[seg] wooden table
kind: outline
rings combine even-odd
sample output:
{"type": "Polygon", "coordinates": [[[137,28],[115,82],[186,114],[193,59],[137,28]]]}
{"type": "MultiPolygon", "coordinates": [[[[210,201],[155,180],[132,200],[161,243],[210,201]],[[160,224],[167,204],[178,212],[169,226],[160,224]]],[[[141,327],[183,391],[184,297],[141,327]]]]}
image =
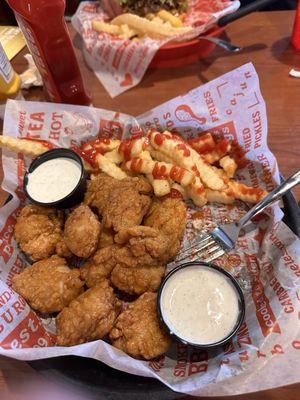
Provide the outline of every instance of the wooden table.
{"type": "MultiPolygon", "coordinates": [[[[175,69],[156,70],[148,71],[142,81],[138,86],[112,100],[94,75],[84,63],[80,49],[80,39],[76,36],[71,26],[70,30],[76,47],[76,51],[84,78],[92,93],[94,106],[136,115],[146,111],[157,105],[204,83],[247,62],[252,61],[260,78],[262,92],[267,104],[269,127],[269,145],[277,158],[282,175],[288,176],[300,168],[300,115],[299,110],[300,88],[300,80],[289,77],[289,70],[293,67],[299,67],[300,55],[293,51],[289,44],[289,38],[294,17],[294,13],[289,11],[283,12],[265,12],[253,14],[227,27],[225,38],[244,48],[243,52],[236,54],[229,54],[220,49],[216,50],[211,56],[193,65],[175,69]]],[[[22,393],[27,382],[37,382],[45,384],[42,378],[25,363],[1,358],[0,363],[0,396],[5,391],[13,395],[22,393]]],[[[257,399],[266,400],[285,399],[294,400],[299,399],[300,385],[292,385],[287,387],[261,392],[256,394],[233,397],[226,397],[226,399],[245,400],[257,399]]],[[[22,72],[26,66],[23,57],[24,51],[14,59],[13,64],[17,72],[22,72]]],[[[25,95],[28,100],[43,100],[44,96],[40,89],[32,89],[25,95]]],[[[300,199],[300,188],[295,192],[298,202],[300,199]]],[[[5,199],[5,194],[1,191],[0,202],[5,199]]]]}

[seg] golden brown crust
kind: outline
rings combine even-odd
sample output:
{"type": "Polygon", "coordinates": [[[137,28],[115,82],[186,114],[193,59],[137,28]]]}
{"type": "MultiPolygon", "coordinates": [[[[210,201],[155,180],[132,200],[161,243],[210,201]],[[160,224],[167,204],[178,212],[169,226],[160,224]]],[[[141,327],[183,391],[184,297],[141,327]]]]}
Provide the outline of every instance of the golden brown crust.
{"type": "Polygon", "coordinates": [[[186,211],[186,204],[181,199],[168,197],[163,199],[155,199],[152,203],[151,207],[144,220],[145,225],[158,229],[160,233],[166,236],[170,240],[169,251],[169,255],[171,259],[177,254],[180,249],[181,243],[185,229],[187,216],[186,211]]]}
{"type": "Polygon", "coordinates": [[[119,231],[115,238],[115,243],[126,245],[126,246],[119,250],[116,256],[117,260],[122,264],[133,266],[146,266],[157,265],[166,262],[169,258],[168,250],[169,246],[169,242],[166,236],[160,234],[158,230],[150,227],[142,226],[136,226],[129,228],[125,228],[119,231]]]}
{"type": "Polygon", "coordinates": [[[93,208],[97,209],[99,214],[102,215],[107,203],[111,189],[118,184],[118,180],[115,179],[101,172],[95,179],[88,181],[87,190],[85,194],[84,203],[88,205],[93,208]]]}
{"type": "Polygon", "coordinates": [[[118,264],[113,270],[111,274],[111,281],[114,286],[120,290],[131,295],[139,295],[147,291],[154,292],[158,290],[160,284],[165,272],[165,267],[163,266],[135,267],[129,268],[120,264],[118,264]]]}
{"type": "Polygon", "coordinates": [[[81,278],[84,280],[88,287],[92,287],[96,285],[103,280],[110,277],[111,272],[116,265],[115,254],[119,247],[118,245],[112,245],[99,250],[90,258],[86,262],[80,269],[81,278]]]}
{"type": "Polygon", "coordinates": [[[96,286],[89,289],[71,302],[68,307],[63,309],[56,319],[57,335],[57,344],[63,346],[68,346],[75,345],[103,338],[104,336],[108,334],[112,327],[116,317],[116,299],[112,288],[109,286],[108,281],[103,281],[96,286]]]}
{"type": "Polygon", "coordinates": [[[101,249],[110,246],[114,244],[114,236],[115,234],[113,230],[111,229],[102,228],[100,234],[98,244],[98,249],[101,249]]]}
{"type": "Polygon", "coordinates": [[[64,241],[66,245],[70,250],[74,254],[79,257],[84,258],[88,258],[97,248],[100,231],[100,223],[97,217],[91,210],[87,205],[82,204],[72,211],[68,217],[65,224],[64,233],[64,241]]]}
{"type": "Polygon", "coordinates": [[[118,183],[110,192],[106,206],[103,212],[103,224],[105,228],[111,228],[117,232],[123,228],[131,227],[140,224],[144,216],[147,212],[151,204],[151,200],[148,194],[150,194],[152,190],[151,186],[141,178],[134,177],[134,178],[129,177],[118,182],[118,183]]]}
{"type": "Polygon", "coordinates": [[[140,296],[137,300],[130,304],[126,310],[119,315],[115,322],[114,326],[109,335],[113,345],[117,348],[136,358],[141,358],[149,360],[159,356],[167,351],[171,343],[171,337],[162,329],[157,315],[156,304],[156,300],[157,294],[148,292],[140,296]]]}
{"type": "Polygon", "coordinates": [[[51,208],[42,207],[30,204],[25,206],[21,211],[16,223],[14,230],[16,240],[22,250],[34,261],[44,259],[49,257],[55,253],[57,243],[61,241],[62,236],[63,218],[63,214],[61,211],[51,208]]]}
{"type": "Polygon", "coordinates": [[[39,261],[28,267],[22,272],[14,277],[12,281],[13,289],[21,295],[30,305],[34,309],[44,313],[48,313],[59,312],[83,291],[84,282],[80,280],[80,274],[78,269],[71,269],[66,265],[66,260],[55,255],[50,258],[39,261]]]}

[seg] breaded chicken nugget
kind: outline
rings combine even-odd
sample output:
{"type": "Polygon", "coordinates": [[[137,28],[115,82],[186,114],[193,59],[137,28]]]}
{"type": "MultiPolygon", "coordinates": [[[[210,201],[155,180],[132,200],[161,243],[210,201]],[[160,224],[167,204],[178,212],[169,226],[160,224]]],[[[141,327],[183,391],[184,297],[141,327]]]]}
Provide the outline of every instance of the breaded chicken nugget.
{"type": "Polygon", "coordinates": [[[56,252],[56,245],[62,240],[63,212],[52,208],[48,208],[30,204],[25,206],[21,211],[16,223],[14,230],[16,240],[22,250],[34,261],[35,261],[47,258],[56,252]]]}
{"type": "Polygon", "coordinates": [[[88,181],[87,188],[84,199],[84,203],[88,205],[93,208],[96,208],[99,214],[102,215],[107,203],[110,192],[113,187],[117,185],[119,181],[101,172],[95,179],[88,181]]]}
{"type": "Polygon", "coordinates": [[[108,281],[103,281],[96,286],[88,290],[72,301],[69,306],[63,309],[56,319],[57,337],[57,344],[63,346],[70,346],[79,344],[103,338],[104,336],[108,334],[112,327],[116,317],[116,298],[111,287],[109,286],[108,281]]]}
{"type": "Polygon", "coordinates": [[[115,255],[117,250],[119,249],[119,245],[111,245],[97,251],[93,256],[89,258],[86,262],[80,269],[81,279],[84,280],[88,287],[92,287],[96,285],[103,280],[110,277],[111,272],[116,265],[115,255]]]}
{"type": "Polygon", "coordinates": [[[159,230],[159,232],[167,237],[170,243],[169,248],[169,257],[172,258],[177,254],[180,248],[186,224],[186,220],[187,216],[186,211],[186,204],[181,199],[168,197],[163,199],[155,199],[152,203],[151,207],[144,220],[144,224],[159,230]]]}
{"type": "Polygon", "coordinates": [[[134,177],[128,177],[118,182],[118,183],[111,191],[105,208],[103,212],[103,224],[105,228],[111,228],[117,232],[123,228],[131,227],[140,224],[144,216],[147,212],[150,206],[151,202],[149,195],[152,191],[151,185],[142,178],[134,177]]]}
{"type": "Polygon", "coordinates": [[[134,267],[131,268],[125,267],[120,264],[118,264],[113,270],[111,274],[111,281],[114,286],[120,290],[131,295],[139,295],[145,292],[149,291],[154,292],[158,290],[159,286],[164,275],[165,270],[165,266],[134,267]]]}
{"type": "Polygon", "coordinates": [[[162,235],[158,230],[150,227],[142,226],[135,226],[130,228],[125,228],[119,231],[115,238],[115,242],[119,244],[124,244],[127,246],[120,249],[116,254],[116,258],[119,263],[129,266],[146,266],[157,265],[168,261],[169,259],[168,246],[169,248],[169,242],[166,236],[162,235]]]}
{"type": "Polygon", "coordinates": [[[66,260],[55,255],[50,258],[39,261],[28,267],[18,275],[14,276],[12,282],[13,289],[23,297],[30,305],[34,309],[43,313],[48,313],[59,312],[65,307],[83,291],[84,282],[80,280],[80,273],[78,269],[71,269],[66,265],[66,260]]]}
{"type": "Polygon", "coordinates": [[[64,241],[66,245],[70,250],[74,254],[79,257],[88,258],[97,248],[99,238],[100,230],[100,223],[97,216],[95,215],[87,205],[82,204],[71,212],[66,221],[64,231],[64,241]]]}
{"type": "Polygon", "coordinates": [[[141,358],[149,360],[159,356],[167,351],[171,343],[171,338],[163,329],[160,324],[157,314],[156,305],[156,299],[157,295],[154,293],[146,292],[135,301],[129,305],[127,309],[119,315],[115,322],[114,326],[110,333],[109,337],[115,347],[136,358],[141,358]]]}

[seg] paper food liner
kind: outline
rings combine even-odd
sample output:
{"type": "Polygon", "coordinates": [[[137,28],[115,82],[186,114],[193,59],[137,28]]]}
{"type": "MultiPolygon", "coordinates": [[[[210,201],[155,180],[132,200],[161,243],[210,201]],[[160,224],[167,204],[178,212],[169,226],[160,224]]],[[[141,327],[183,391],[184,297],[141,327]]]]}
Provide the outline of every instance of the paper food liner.
{"type": "MultiPolygon", "coordinates": [[[[219,265],[224,265],[241,283],[244,289],[246,308],[245,320],[234,339],[224,347],[210,351],[195,349],[175,342],[168,354],[150,362],[134,359],[101,340],[71,347],[54,347],[55,333],[53,320],[40,318],[11,287],[12,277],[22,271],[27,264],[14,239],[13,232],[17,216],[25,200],[22,191],[22,180],[25,169],[31,160],[3,149],[4,180],[2,186],[13,198],[1,209],[0,232],[1,265],[0,270],[0,354],[23,360],[32,360],[67,355],[75,355],[97,359],[114,368],[133,374],[157,378],[174,390],[195,395],[230,395],[265,389],[298,382],[300,369],[299,288],[300,281],[299,250],[299,240],[280,219],[282,214],[277,206],[268,214],[262,214],[244,228],[235,249],[226,256],[218,260],[219,265]]],[[[8,100],[4,124],[4,134],[16,137],[28,137],[47,140],[61,146],[71,147],[94,137],[129,137],[144,128],[166,129],[179,131],[185,137],[195,137],[199,133],[207,130],[238,141],[247,151],[249,165],[237,173],[238,179],[254,186],[258,185],[270,190],[280,181],[276,161],[267,145],[267,122],[265,104],[260,91],[258,77],[252,64],[247,64],[206,84],[172,100],[136,118],[127,115],[99,109],[68,105],[8,100]]],[[[211,204],[199,209],[189,204],[185,244],[202,229],[212,224],[238,219],[247,207],[241,203],[233,206],[211,204]]]]}
{"type": "MultiPolygon", "coordinates": [[[[72,19],[73,26],[82,37],[83,41],[83,52],[86,62],[94,72],[111,97],[114,97],[136,85],[140,82],[156,52],[171,39],[155,40],[148,38],[144,38],[138,41],[126,40],[103,33],[99,33],[92,29],[92,20],[96,19],[101,20],[106,22],[109,17],[104,11],[100,2],[87,2],[81,2],[76,13],[72,19]]],[[[236,0],[232,1],[228,0],[190,0],[187,17],[187,24],[196,27],[186,34],[179,36],[183,39],[188,40],[196,37],[213,26],[220,17],[233,12],[239,8],[240,2],[236,0]]]]}

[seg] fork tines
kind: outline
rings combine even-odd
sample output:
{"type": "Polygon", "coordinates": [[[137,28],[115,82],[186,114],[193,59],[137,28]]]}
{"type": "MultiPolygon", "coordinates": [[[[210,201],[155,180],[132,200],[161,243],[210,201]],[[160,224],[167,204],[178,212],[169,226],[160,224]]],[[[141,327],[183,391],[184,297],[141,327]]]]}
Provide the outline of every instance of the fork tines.
{"type": "Polygon", "coordinates": [[[206,233],[200,236],[193,242],[191,246],[187,248],[179,254],[178,258],[174,261],[177,263],[184,260],[188,261],[188,259],[196,260],[197,259],[207,262],[210,262],[219,257],[225,253],[222,248],[210,234],[206,233]]]}

